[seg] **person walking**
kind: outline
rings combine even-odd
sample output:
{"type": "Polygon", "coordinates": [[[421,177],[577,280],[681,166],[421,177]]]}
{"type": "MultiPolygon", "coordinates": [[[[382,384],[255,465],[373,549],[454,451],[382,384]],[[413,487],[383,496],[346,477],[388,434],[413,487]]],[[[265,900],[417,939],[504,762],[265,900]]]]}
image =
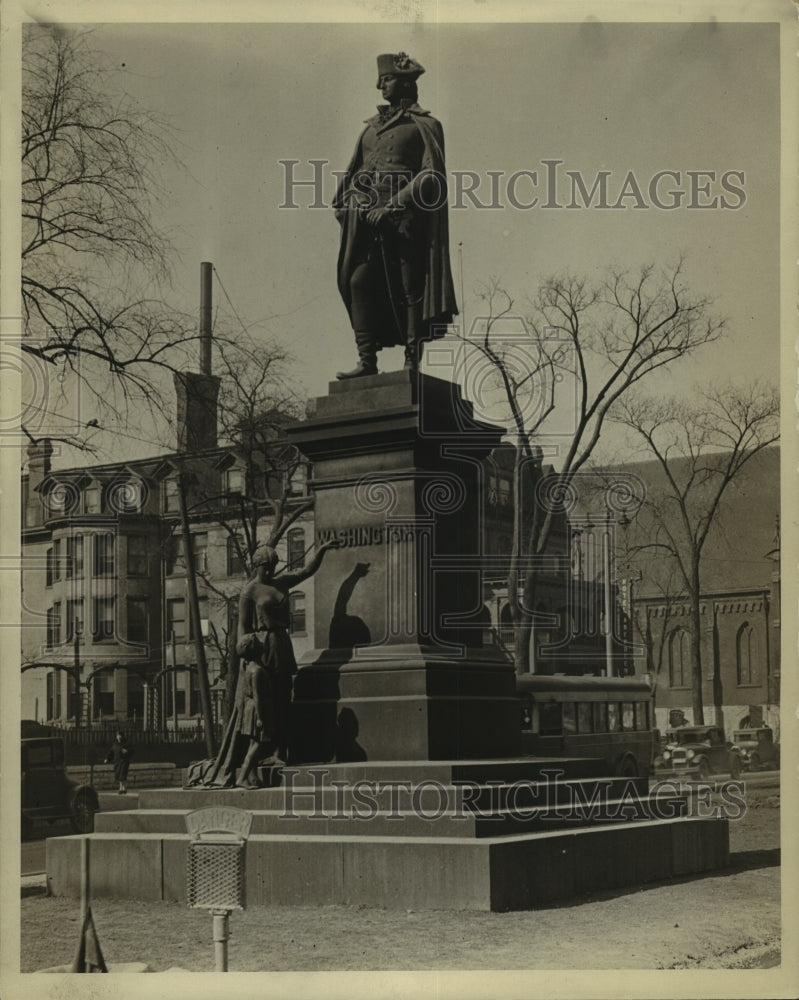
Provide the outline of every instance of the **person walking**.
{"type": "Polygon", "coordinates": [[[114,777],[119,785],[118,794],[127,794],[126,785],[132,750],[127,744],[127,740],[123,732],[118,732],[110,749],[104,760],[104,763],[114,763],[114,777]]]}

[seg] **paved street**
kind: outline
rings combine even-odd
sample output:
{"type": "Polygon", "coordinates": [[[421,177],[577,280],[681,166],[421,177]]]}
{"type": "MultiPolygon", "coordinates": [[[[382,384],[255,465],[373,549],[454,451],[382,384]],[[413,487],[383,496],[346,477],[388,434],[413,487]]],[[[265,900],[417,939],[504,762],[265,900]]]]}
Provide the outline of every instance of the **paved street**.
{"type": "MultiPolygon", "coordinates": [[[[35,823],[33,829],[33,838],[22,842],[21,847],[21,876],[45,873],[45,842],[48,837],[71,835],[72,831],[68,820],[62,820],[49,824],[42,822],[35,823]]],[[[109,792],[99,792],[101,811],[115,811],[138,808],[138,795],[130,792],[126,797],[109,792]]]]}

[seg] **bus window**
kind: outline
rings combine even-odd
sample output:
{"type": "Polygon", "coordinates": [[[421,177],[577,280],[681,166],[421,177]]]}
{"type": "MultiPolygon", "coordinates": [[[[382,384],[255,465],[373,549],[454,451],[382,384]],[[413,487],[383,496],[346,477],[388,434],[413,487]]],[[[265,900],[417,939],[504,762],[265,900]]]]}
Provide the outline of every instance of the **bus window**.
{"type": "Polygon", "coordinates": [[[604,733],[608,731],[607,714],[607,705],[602,702],[595,702],[593,705],[593,731],[597,733],[604,733]]]}
{"type": "Polygon", "coordinates": [[[593,731],[592,718],[592,704],[589,702],[581,702],[577,704],[578,714],[578,730],[582,733],[590,733],[593,731]]]}
{"type": "Polygon", "coordinates": [[[608,732],[616,732],[621,730],[621,720],[618,703],[610,702],[608,705],[608,732]]]}
{"type": "Polygon", "coordinates": [[[646,701],[635,702],[635,727],[637,731],[645,731],[649,728],[648,723],[648,705],[646,701]]]}
{"type": "Polygon", "coordinates": [[[557,702],[552,701],[539,704],[539,735],[546,736],[561,735],[563,730],[562,721],[562,704],[557,702]]]}
{"type": "Polygon", "coordinates": [[[622,702],[622,728],[626,731],[633,731],[635,727],[634,722],[634,710],[633,703],[629,702],[622,702]]]}
{"type": "Polygon", "coordinates": [[[573,702],[564,702],[562,706],[562,724],[564,733],[573,733],[577,731],[577,719],[576,704],[573,702]]]}

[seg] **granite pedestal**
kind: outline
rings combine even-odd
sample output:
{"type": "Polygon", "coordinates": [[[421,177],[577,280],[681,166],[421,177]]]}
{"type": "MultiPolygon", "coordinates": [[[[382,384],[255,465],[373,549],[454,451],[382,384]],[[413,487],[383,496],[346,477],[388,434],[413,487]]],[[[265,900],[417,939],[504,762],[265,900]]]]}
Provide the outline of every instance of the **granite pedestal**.
{"type": "Polygon", "coordinates": [[[336,538],[341,548],[329,552],[314,579],[315,649],[303,658],[295,684],[293,763],[327,760],[431,760],[513,756],[520,751],[520,733],[513,666],[494,646],[483,646],[482,601],[484,458],[500,442],[504,429],[478,421],[455,384],[403,371],[331,384],[329,394],[316,400],[314,416],[290,430],[290,438],[312,462],[317,542],[336,538]]]}

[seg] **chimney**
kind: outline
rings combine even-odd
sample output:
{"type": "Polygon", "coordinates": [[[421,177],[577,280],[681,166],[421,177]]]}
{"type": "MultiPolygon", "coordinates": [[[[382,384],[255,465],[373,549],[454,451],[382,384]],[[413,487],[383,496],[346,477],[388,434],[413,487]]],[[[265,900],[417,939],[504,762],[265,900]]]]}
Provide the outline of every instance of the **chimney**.
{"type": "Polygon", "coordinates": [[[38,489],[51,472],[51,459],[53,452],[52,442],[47,438],[43,438],[31,443],[27,446],[28,469],[27,489],[23,495],[25,499],[25,508],[23,512],[24,526],[29,528],[41,526],[43,522],[43,504],[38,489]]]}
{"type": "Polygon", "coordinates": [[[53,452],[52,442],[47,438],[43,438],[28,445],[27,450],[30,490],[41,484],[51,471],[51,460],[53,452]]]}
{"type": "Polygon", "coordinates": [[[211,370],[212,342],[211,320],[212,312],[212,289],[211,284],[213,267],[210,262],[202,262],[201,267],[200,326],[200,373],[174,373],[177,408],[177,435],[176,450],[180,452],[194,452],[217,447],[217,406],[220,378],[213,375],[211,370]]]}

